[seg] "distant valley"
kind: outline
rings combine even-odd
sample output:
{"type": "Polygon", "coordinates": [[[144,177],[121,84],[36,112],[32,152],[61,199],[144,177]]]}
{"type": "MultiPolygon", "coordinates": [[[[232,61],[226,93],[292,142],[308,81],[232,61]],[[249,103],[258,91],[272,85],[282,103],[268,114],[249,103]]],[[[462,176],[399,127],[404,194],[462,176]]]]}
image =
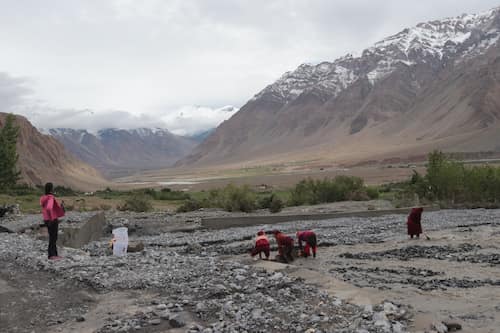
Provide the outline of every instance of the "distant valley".
{"type": "Polygon", "coordinates": [[[184,137],[173,134],[165,129],[155,129],[143,128],[126,130],[122,129],[103,129],[94,134],[86,130],[79,130],[63,128],[47,130],[47,133],[62,143],[69,152],[81,160],[93,166],[109,178],[127,175],[139,171],[163,168],[170,166],[178,160],[188,154],[198,143],[200,139],[184,137]]]}

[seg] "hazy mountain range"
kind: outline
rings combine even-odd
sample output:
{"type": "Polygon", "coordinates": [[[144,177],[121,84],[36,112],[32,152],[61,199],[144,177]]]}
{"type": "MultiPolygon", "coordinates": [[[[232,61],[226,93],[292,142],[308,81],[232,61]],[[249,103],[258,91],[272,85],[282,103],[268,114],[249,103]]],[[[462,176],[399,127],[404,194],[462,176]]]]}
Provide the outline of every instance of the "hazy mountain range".
{"type": "Polygon", "coordinates": [[[141,170],[157,169],[170,166],[180,158],[188,154],[199,141],[195,138],[191,138],[175,135],[165,129],[156,128],[122,129],[103,129],[94,134],[86,130],[77,130],[65,128],[58,128],[45,131],[63,144],[69,152],[81,160],[93,166],[107,176],[112,177],[126,175],[141,170]]]}

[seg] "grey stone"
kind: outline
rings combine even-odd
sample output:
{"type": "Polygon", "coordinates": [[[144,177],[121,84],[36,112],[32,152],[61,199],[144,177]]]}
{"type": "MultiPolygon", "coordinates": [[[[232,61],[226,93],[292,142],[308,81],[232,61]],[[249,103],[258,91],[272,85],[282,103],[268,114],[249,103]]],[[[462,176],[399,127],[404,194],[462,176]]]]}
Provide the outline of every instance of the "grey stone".
{"type": "Polygon", "coordinates": [[[448,331],[449,332],[453,332],[460,331],[462,328],[461,324],[453,322],[449,322],[445,321],[442,323],[447,327],[448,331]]]}
{"type": "Polygon", "coordinates": [[[167,309],[167,305],[165,304],[160,304],[156,306],[157,311],[158,310],[162,310],[160,311],[165,310],[167,309]]]}
{"type": "Polygon", "coordinates": [[[435,330],[439,333],[446,333],[448,332],[448,328],[447,327],[444,323],[440,322],[434,322],[431,324],[431,328],[435,330]]]}
{"type": "Polygon", "coordinates": [[[173,315],[175,316],[171,316],[169,320],[169,324],[174,328],[180,328],[185,326],[186,324],[186,322],[184,318],[180,315],[173,315]]]}
{"type": "Polygon", "coordinates": [[[161,323],[161,319],[157,318],[155,319],[153,319],[149,321],[149,324],[153,325],[157,326],[155,325],[160,325],[161,323]]]}

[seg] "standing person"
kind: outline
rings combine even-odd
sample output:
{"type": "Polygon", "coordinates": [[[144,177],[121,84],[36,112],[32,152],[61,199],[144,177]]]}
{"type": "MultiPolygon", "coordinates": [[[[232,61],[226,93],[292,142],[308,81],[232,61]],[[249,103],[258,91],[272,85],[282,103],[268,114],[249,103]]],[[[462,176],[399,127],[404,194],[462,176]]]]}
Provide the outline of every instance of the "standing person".
{"type": "Polygon", "coordinates": [[[48,254],[48,259],[53,260],[62,259],[58,256],[57,249],[57,245],[56,245],[58,233],[59,218],[65,215],[63,203],[59,204],[56,199],[53,193],[53,184],[49,182],[45,184],[45,194],[40,199],[40,204],[42,208],[42,213],[44,222],[48,230],[49,237],[48,254]]]}
{"type": "Polygon", "coordinates": [[[255,246],[251,252],[251,256],[253,257],[258,254],[260,259],[262,259],[262,253],[264,253],[266,258],[264,259],[268,261],[270,254],[270,244],[268,239],[263,230],[261,230],[257,233],[257,237],[255,242],[255,246]]]}
{"type": "Polygon", "coordinates": [[[305,230],[307,231],[298,231],[296,234],[298,241],[299,246],[299,250],[302,252],[304,257],[307,257],[311,255],[310,250],[312,250],[312,253],[314,258],[316,257],[317,245],[317,240],[316,235],[313,231],[309,230],[305,230]],[[302,250],[302,242],[305,242],[305,247],[303,251],[302,250]]]}
{"type": "Polygon", "coordinates": [[[286,263],[293,261],[292,251],[293,252],[294,241],[292,237],[288,236],[277,230],[274,230],[273,233],[276,239],[276,240],[278,247],[278,253],[282,261],[286,263]]]}
{"type": "Polygon", "coordinates": [[[422,232],[421,219],[421,217],[423,210],[422,206],[417,208],[412,208],[407,220],[407,231],[410,236],[412,240],[415,235],[417,239],[418,238],[422,232]]]}

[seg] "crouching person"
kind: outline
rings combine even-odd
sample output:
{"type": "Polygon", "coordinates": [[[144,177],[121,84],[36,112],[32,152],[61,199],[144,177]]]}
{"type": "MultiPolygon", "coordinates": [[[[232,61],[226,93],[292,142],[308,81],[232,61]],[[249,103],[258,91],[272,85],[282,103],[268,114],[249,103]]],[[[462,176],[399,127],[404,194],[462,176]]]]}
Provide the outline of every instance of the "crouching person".
{"type": "Polygon", "coordinates": [[[278,255],[280,260],[286,263],[293,261],[293,258],[292,254],[293,250],[294,242],[293,238],[284,234],[277,230],[273,231],[274,236],[275,236],[278,247],[278,255]]]}
{"type": "Polygon", "coordinates": [[[309,230],[305,231],[298,231],[296,234],[298,240],[299,248],[299,249],[304,257],[308,257],[311,255],[311,251],[312,249],[312,254],[314,258],[316,257],[317,245],[317,241],[316,234],[312,231],[309,230]],[[303,241],[305,244],[305,246],[303,250],[302,243],[303,241]]]}
{"type": "Polygon", "coordinates": [[[255,246],[252,251],[251,254],[252,258],[258,254],[260,259],[262,259],[262,254],[263,252],[265,256],[265,260],[268,260],[270,255],[270,244],[268,239],[264,232],[262,230],[257,233],[257,236],[255,242],[255,246]]]}

